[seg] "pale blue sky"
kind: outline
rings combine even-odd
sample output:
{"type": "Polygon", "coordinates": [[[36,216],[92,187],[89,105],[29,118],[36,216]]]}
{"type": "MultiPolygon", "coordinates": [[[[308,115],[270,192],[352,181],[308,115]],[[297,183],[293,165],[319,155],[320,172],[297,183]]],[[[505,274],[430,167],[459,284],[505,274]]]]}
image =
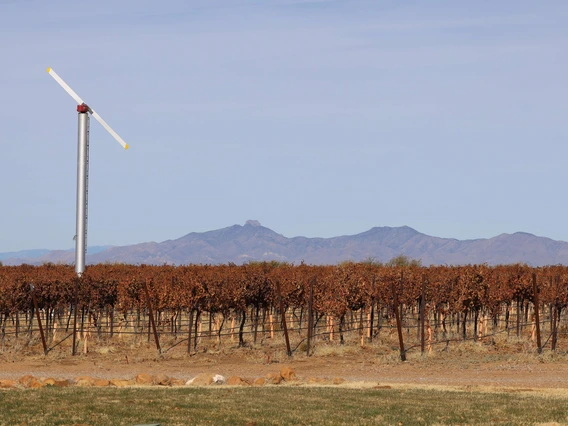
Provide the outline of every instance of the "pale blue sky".
{"type": "Polygon", "coordinates": [[[177,238],[189,232],[211,230],[254,219],[284,235],[329,236],[360,233],[374,226],[408,225],[426,234],[463,239],[494,236],[503,232],[524,231],[568,241],[566,188],[568,77],[568,1],[417,1],[339,0],[69,1],[0,0],[0,147],[0,181],[2,185],[0,251],[40,248],[71,248],[75,231],[76,118],[75,103],[44,70],[50,66],[131,145],[125,152],[99,124],[91,119],[91,162],[89,208],[89,245],[120,245],[177,238]]]}

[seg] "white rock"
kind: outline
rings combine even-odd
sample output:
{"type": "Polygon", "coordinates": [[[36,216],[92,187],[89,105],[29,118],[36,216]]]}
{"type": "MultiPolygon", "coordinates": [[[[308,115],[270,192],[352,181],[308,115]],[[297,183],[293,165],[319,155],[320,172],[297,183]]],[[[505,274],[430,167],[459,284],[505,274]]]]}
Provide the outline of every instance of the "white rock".
{"type": "Polygon", "coordinates": [[[224,376],[217,374],[213,376],[213,383],[218,384],[224,384],[226,383],[226,379],[224,376]]]}

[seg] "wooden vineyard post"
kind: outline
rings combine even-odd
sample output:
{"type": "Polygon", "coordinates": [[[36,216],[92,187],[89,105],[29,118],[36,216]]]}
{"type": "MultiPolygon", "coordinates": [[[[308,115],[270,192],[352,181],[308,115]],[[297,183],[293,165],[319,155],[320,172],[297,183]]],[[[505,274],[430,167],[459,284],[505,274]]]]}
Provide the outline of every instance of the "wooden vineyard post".
{"type": "Polygon", "coordinates": [[[151,331],[152,329],[151,324],[150,315],[148,315],[148,320],[146,324],[147,328],[147,342],[150,343],[151,339],[151,331]]]}
{"type": "Polygon", "coordinates": [[[111,308],[109,311],[108,309],[108,316],[110,324],[110,339],[112,339],[114,335],[114,312],[111,308]]]}
{"type": "Polygon", "coordinates": [[[76,346],[77,328],[77,321],[78,299],[78,294],[79,278],[76,278],[75,292],[74,296],[73,315],[74,319],[73,320],[73,327],[72,350],[72,356],[76,356],[76,350],[77,344],[76,346]]]}
{"type": "Polygon", "coordinates": [[[428,341],[428,352],[431,353],[432,351],[432,328],[431,328],[429,319],[426,319],[427,323],[428,341]]]}
{"type": "MultiPolygon", "coordinates": [[[[369,329],[368,334],[369,342],[372,342],[373,336],[374,317],[375,313],[375,294],[376,290],[375,281],[375,277],[373,274],[372,283],[372,293],[371,306],[369,322],[369,329]]],[[[380,315],[380,310],[379,312],[379,317],[380,315]]]]}
{"type": "Polygon", "coordinates": [[[201,312],[197,311],[195,316],[194,331],[195,336],[194,337],[193,347],[195,352],[197,352],[198,342],[198,338],[200,337],[201,333],[201,312]]]}
{"type": "MultiPolygon", "coordinates": [[[[401,316],[401,311],[400,313],[398,298],[396,290],[393,283],[392,285],[393,301],[395,316],[399,341],[401,361],[406,361],[406,356],[404,346],[402,331],[401,316]]],[[[402,285],[403,273],[401,270],[401,283],[402,285]]]]}
{"type": "MultiPolygon", "coordinates": [[[[82,306],[81,315],[81,323],[80,330],[78,335],[80,340],[83,339],[83,336],[85,332],[85,327],[84,323],[85,319],[85,308],[86,307],[82,306]]],[[[90,305],[89,303],[87,311],[90,307],[90,305]]]]}
{"type": "Polygon", "coordinates": [[[364,347],[365,339],[364,329],[363,322],[364,313],[364,309],[361,309],[359,325],[360,342],[360,346],[363,348],[364,347]]]}
{"type": "Polygon", "coordinates": [[[18,339],[19,335],[20,322],[19,319],[19,312],[17,312],[15,316],[15,334],[16,340],[18,339]]]}
{"type": "Polygon", "coordinates": [[[191,309],[189,313],[188,326],[188,340],[187,353],[191,355],[192,342],[192,338],[193,318],[193,309],[191,309]]]}
{"type": "Polygon", "coordinates": [[[552,332],[551,349],[556,352],[557,343],[558,329],[559,319],[558,296],[558,288],[560,284],[560,276],[557,275],[555,278],[556,293],[555,294],[555,301],[553,307],[553,318],[552,327],[551,334],[552,332]]]}
{"type": "Polygon", "coordinates": [[[518,339],[520,336],[520,314],[521,316],[520,308],[521,304],[520,299],[518,296],[516,303],[516,334],[518,339]]]}
{"type": "Polygon", "coordinates": [[[374,301],[372,301],[371,306],[371,308],[369,316],[369,323],[368,336],[369,342],[372,342],[373,336],[374,316],[374,310],[375,308],[374,301]]]}
{"type": "Polygon", "coordinates": [[[88,353],[88,339],[90,336],[91,319],[90,314],[88,317],[87,326],[83,331],[83,353],[86,354],[88,353]]]}
{"type": "Polygon", "coordinates": [[[216,315],[215,320],[215,331],[217,334],[217,343],[219,346],[220,348],[221,342],[221,321],[216,315]]]}
{"type": "Polygon", "coordinates": [[[258,323],[259,313],[259,308],[257,305],[256,310],[252,308],[251,309],[251,316],[253,316],[253,342],[256,346],[257,340],[258,323]]]}
{"type": "Polygon", "coordinates": [[[539,306],[538,290],[537,286],[536,273],[533,272],[532,275],[533,287],[534,299],[535,319],[537,346],[538,353],[541,354],[542,352],[541,340],[540,329],[539,306]]]}
{"type": "Polygon", "coordinates": [[[120,319],[117,334],[119,339],[122,340],[123,336],[123,331],[124,329],[128,329],[129,325],[129,323],[128,319],[124,318],[122,319],[120,319]]]}
{"type": "Polygon", "coordinates": [[[312,310],[313,304],[313,282],[315,279],[315,277],[310,280],[309,300],[308,305],[308,323],[307,344],[306,355],[310,357],[310,347],[312,334],[313,322],[313,314],[312,310]]]}
{"type": "Polygon", "coordinates": [[[557,340],[557,318],[558,310],[556,305],[554,305],[553,308],[552,322],[552,326],[551,335],[552,333],[551,340],[551,349],[556,352],[557,340]]]}
{"type": "Polygon", "coordinates": [[[53,324],[53,335],[51,341],[52,345],[57,339],[58,329],[58,325],[57,321],[54,321],[53,324]]]}
{"type": "Polygon", "coordinates": [[[421,346],[421,354],[424,355],[425,349],[425,293],[425,282],[423,277],[422,284],[422,291],[420,305],[420,324],[421,346]]]}
{"type": "Polygon", "coordinates": [[[482,315],[478,318],[478,332],[476,338],[478,342],[478,343],[481,347],[482,343],[483,336],[485,332],[485,327],[486,323],[485,319],[485,315],[486,314],[482,315]]]}
{"type": "Polygon", "coordinates": [[[359,326],[358,326],[360,338],[360,347],[364,347],[365,338],[364,329],[364,328],[365,308],[361,308],[359,314],[359,326]]]}
{"type": "Polygon", "coordinates": [[[156,327],[154,317],[152,305],[146,281],[144,281],[144,288],[149,314],[150,323],[152,328],[155,340],[157,350],[161,355],[161,349],[159,341],[159,338],[156,327]]]}
{"type": "MultiPolygon", "coordinates": [[[[287,351],[288,356],[291,358],[292,354],[289,337],[286,320],[286,315],[283,302],[280,283],[277,279],[276,283],[279,299],[279,304],[280,312],[285,339],[287,351]]],[[[271,338],[273,338],[273,329],[272,314],[271,317],[271,338]]]]}
{"type": "Polygon", "coordinates": [[[364,346],[365,340],[365,331],[364,320],[366,316],[365,308],[361,308],[360,311],[359,316],[360,314],[359,323],[360,344],[360,345],[363,349],[364,346]]]}
{"type": "MultiPolygon", "coordinates": [[[[47,355],[48,351],[46,342],[43,328],[41,320],[41,316],[38,307],[37,299],[35,293],[35,288],[33,284],[30,284],[31,293],[34,306],[34,310],[36,314],[40,333],[41,338],[44,351],[44,355],[47,355]]],[[[33,315],[32,318],[33,320],[33,315]]]]}

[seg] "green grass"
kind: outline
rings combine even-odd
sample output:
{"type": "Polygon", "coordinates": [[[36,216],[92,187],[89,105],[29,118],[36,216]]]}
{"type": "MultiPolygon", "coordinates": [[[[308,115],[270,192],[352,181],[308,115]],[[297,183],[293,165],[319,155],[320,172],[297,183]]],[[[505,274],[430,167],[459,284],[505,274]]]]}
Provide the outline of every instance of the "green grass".
{"type": "Polygon", "coordinates": [[[278,387],[244,388],[219,387],[215,388],[135,388],[127,389],[105,388],[46,388],[34,390],[0,392],[0,425],[130,425],[148,423],[160,423],[164,425],[209,424],[260,425],[306,424],[323,425],[383,424],[387,425],[492,424],[530,425],[549,422],[568,423],[568,397],[555,397],[530,393],[448,391],[416,389],[353,389],[341,387],[278,387]]]}

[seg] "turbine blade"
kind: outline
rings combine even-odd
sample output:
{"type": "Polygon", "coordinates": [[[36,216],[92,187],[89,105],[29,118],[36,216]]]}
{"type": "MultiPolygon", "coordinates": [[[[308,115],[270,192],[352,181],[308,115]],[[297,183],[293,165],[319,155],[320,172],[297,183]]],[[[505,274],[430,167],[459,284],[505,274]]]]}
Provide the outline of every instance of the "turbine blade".
{"type": "MultiPolygon", "coordinates": [[[[47,68],[47,71],[60,85],[79,105],[86,104],[59,76],[55,71],[50,68],[47,68]]],[[[100,115],[93,110],[89,106],[89,111],[94,118],[120,143],[124,149],[128,149],[129,146],[125,142],[100,116],[100,115]]]]}
{"type": "Polygon", "coordinates": [[[129,147],[121,137],[104,121],[100,115],[90,108],[89,109],[90,111],[92,116],[121,144],[124,149],[128,149],[129,147]]]}
{"type": "Polygon", "coordinates": [[[50,68],[47,68],[47,71],[59,84],[79,105],[84,104],[84,102],[59,76],[55,71],[50,68]]]}

